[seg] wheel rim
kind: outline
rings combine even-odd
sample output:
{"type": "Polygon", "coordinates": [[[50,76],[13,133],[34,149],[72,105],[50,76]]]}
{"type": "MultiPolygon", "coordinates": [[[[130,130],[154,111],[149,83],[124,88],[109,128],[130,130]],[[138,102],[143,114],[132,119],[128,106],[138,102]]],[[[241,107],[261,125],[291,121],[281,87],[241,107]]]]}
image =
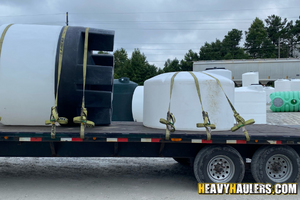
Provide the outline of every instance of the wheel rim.
{"type": "Polygon", "coordinates": [[[267,160],[267,161],[265,170],[268,177],[273,181],[277,183],[279,183],[287,181],[290,177],[292,173],[293,169],[291,160],[286,156],[281,154],[277,154],[272,156],[267,160]]]}
{"type": "Polygon", "coordinates": [[[214,157],[208,162],[207,169],[207,173],[210,179],[214,182],[223,182],[221,183],[229,182],[232,178],[235,173],[235,166],[233,162],[229,157],[223,155],[219,155],[214,157]]]}

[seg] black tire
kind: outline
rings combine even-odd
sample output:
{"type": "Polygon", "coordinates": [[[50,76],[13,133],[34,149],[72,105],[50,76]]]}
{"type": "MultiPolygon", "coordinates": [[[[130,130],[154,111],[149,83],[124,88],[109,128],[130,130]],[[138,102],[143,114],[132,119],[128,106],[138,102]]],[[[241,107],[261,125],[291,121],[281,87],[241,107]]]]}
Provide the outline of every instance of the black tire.
{"type": "Polygon", "coordinates": [[[296,151],[292,148],[288,146],[263,146],[258,149],[254,154],[251,163],[251,172],[256,182],[261,183],[269,183],[273,184],[278,183],[288,183],[297,182],[300,176],[300,160],[299,156],[296,151]]]}
{"type": "Polygon", "coordinates": [[[191,163],[191,162],[190,158],[172,158],[180,164],[185,165],[190,165],[191,163]]]}
{"type": "Polygon", "coordinates": [[[220,145],[215,145],[211,146],[207,146],[200,150],[197,155],[194,161],[194,174],[196,178],[199,183],[214,183],[212,182],[219,183],[237,183],[242,181],[245,173],[245,165],[243,160],[241,156],[237,150],[230,146],[220,145]]]}

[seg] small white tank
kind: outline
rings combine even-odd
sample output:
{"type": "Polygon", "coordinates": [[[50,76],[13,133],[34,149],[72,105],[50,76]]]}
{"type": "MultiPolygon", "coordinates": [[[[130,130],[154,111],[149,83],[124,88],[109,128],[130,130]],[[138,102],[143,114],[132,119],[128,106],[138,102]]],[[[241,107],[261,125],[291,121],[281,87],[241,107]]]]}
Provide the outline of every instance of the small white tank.
{"type": "Polygon", "coordinates": [[[243,74],[242,75],[242,86],[245,87],[250,86],[252,84],[259,84],[259,73],[257,72],[248,72],[243,74]]]}
{"type": "MultiPolygon", "coordinates": [[[[170,111],[174,114],[176,121],[175,126],[176,130],[194,130],[205,131],[205,128],[197,128],[196,123],[203,123],[202,112],[194,80],[189,72],[179,72],[174,80],[171,102],[171,107],[170,111]]],[[[165,125],[159,122],[160,118],[166,119],[169,103],[171,78],[175,72],[172,72],[161,74],[145,81],[144,84],[144,101],[143,124],[148,127],[163,129],[166,129],[165,125]]],[[[211,123],[216,125],[216,130],[228,130],[233,126],[234,122],[233,113],[225,96],[220,87],[215,80],[207,75],[200,72],[193,72],[198,79],[199,83],[202,101],[204,108],[208,113],[211,123]]],[[[223,88],[232,103],[234,99],[234,85],[233,81],[216,74],[214,75],[221,83],[223,88]]]]}
{"type": "Polygon", "coordinates": [[[245,120],[254,119],[256,124],[266,124],[266,93],[261,85],[250,85],[252,86],[245,87],[235,88],[235,108],[236,110],[245,120]]]}
{"type": "Polygon", "coordinates": [[[287,79],[277,79],[274,83],[275,88],[275,92],[288,91],[292,90],[291,89],[291,81],[287,79]]]}
{"type": "Polygon", "coordinates": [[[290,91],[300,91],[300,79],[291,79],[290,86],[290,91]]]}
{"type": "Polygon", "coordinates": [[[277,81],[276,79],[274,86],[275,84],[275,89],[276,93],[278,91],[290,91],[291,89],[291,85],[289,80],[287,79],[278,79],[277,81]]]}
{"type": "Polygon", "coordinates": [[[263,88],[266,93],[266,103],[268,104],[272,103],[271,102],[270,94],[274,92],[275,92],[275,88],[271,87],[263,87],[263,88]]]}
{"type": "Polygon", "coordinates": [[[144,94],[144,86],[137,86],[134,91],[132,101],[132,110],[133,120],[137,122],[143,122],[143,112],[144,94]]]}

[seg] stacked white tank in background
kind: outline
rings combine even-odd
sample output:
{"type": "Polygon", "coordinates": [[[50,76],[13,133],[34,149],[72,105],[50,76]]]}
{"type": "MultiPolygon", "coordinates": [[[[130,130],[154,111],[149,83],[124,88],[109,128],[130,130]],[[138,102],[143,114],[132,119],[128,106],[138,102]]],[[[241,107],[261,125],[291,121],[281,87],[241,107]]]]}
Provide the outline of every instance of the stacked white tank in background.
{"type": "Polygon", "coordinates": [[[271,87],[263,87],[263,88],[266,93],[266,103],[268,104],[272,103],[271,102],[270,94],[274,92],[275,92],[275,88],[271,87]]]}
{"type": "Polygon", "coordinates": [[[279,79],[274,82],[275,89],[276,93],[278,91],[290,91],[291,89],[291,85],[289,80],[287,79],[279,79]]]}
{"type": "Polygon", "coordinates": [[[246,120],[250,119],[254,119],[256,124],[266,124],[266,93],[263,88],[262,85],[251,85],[247,87],[245,87],[235,88],[235,105],[234,105],[238,113],[246,120]]]}
{"type": "MultiPolygon", "coordinates": [[[[54,104],[55,97],[54,94],[55,83],[54,85],[56,55],[58,39],[63,26],[27,25],[15,24],[8,29],[4,38],[1,52],[0,63],[0,96],[6,96],[0,100],[0,115],[2,119],[1,123],[8,125],[44,125],[46,119],[49,119],[50,109],[54,104]]],[[[2,34],[7,25],[0,26],[0,36],[2,34]]]]}
{"type": "MultiPolygon", "coordinates": [[[[205,128],[197,128],[196,123],[203,123],[202,112],[194,80],[190,73],[186,72],[179,72],[174,80],[171,102],[171,113],[173,113],[176,119],[175,126],[176,130],[194,130],[205,131],[205,128]]],[[[166,118],[170,99],[170,90],[171,78],[175,72],[171,72],[169,73],[161,74],[145,81],[144,86],[144,98],[143,123],[145,126],[154,128],[165,129],[165,125],[159,122],[160,118],[166,118]]],[[[208,112],[211,123],[216,125],[216,130],[230,130],[234,123],[233,113],[220,87],[217,83],[216,80],[200,72],[193,72],[198,79],[199,83],[202,101],[204,108],[204,110],[208,112]]],[[[221,83],[224,90],[231,101],[233,102],[234,98],[234,85],[233,81],[217,74],[213,74],[221,83]]]]}
{"type": "Polygon", "coordinates": [[[300,91],[300,79],[291,79],[290,84],[290,91],[300,91]]]}
{"type": "Polygon", "coordinates": [[[132,109],[133,121],[138,122],[143,122],[143,112],[144,94],[144,86],[137,86],[134,91],[132,99],[132,109]]]}
{"type": "Polygon", "coordinates": [[[242,87],[246,87],[251,85],[252,84],[259,84],[259,73],[257,72],[248,72],[243,74],[242,75],[242,87]]]}

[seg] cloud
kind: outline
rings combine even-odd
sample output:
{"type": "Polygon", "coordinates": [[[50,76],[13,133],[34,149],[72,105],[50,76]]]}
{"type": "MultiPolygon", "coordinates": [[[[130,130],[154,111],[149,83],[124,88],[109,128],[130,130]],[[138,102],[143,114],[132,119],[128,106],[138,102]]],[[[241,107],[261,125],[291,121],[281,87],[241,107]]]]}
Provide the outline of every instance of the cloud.
{"type": "Polygon", "coordinates": [[[273,13],[289,20],[296,20],[299,16],[299,9],[297,0],[280,0],[275,2],[270,0],[263,1],[259,0],[246,1],[234,0],[229,1],[213,0],[208,1],[190,0],[154,0],[150,1],[130,0],[123,1],[119,0],[102,1],[92,0],[50,0],[46,1],[34,0],[2,0],[0,4],[0,24],[13,23],[27,23],[57,25],[65,25],[66,18],[65,13],[69,11],[69,26],[85,26],[103,29],[115,30],[115,50],[122,47],[126,49],[129,56],[135,48],[139,48],[147,57],[149,62],[159,67],[163,67],[164,61],[175,58],[181,60],[190,48],[197,52],[204,43],[215,41],[216,38],[222,40],[227,33],[234,28],[244,31],[246,31],[256,16],[263,20],[273,13]]]}

